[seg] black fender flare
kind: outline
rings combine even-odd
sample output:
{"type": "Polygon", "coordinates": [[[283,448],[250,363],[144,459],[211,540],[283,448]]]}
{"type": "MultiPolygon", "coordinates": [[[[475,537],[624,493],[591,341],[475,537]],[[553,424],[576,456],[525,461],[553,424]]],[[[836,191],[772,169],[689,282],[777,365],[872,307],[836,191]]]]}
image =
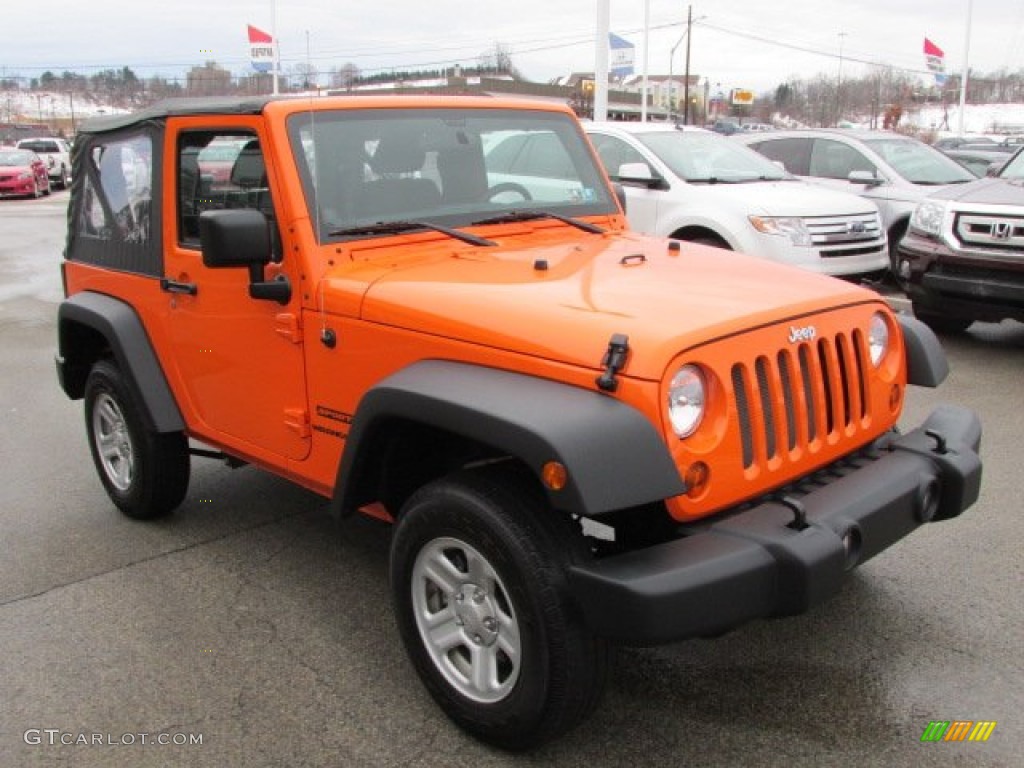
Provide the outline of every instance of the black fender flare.
{"type": "Polygon", "coordinates": [[[936,388],[945,380],[949,372],[948,361],[940,342],[934,332],[921,321],[907,314],[898,314],[897,319],[901,327],[906,351],[908,384],[936,388]]]}
{"type": "Polygon", "coordinates": [[[683,493],[686,489],[662,438],[648,419],[637,408],[602,393],[514,372],[443,360],[426,360],[411,365],[381,380],[363,396],[354,416],[339,466],[331,512],[341,515],[355,511],[355,487],[366,462],[373,460],[361,448],[372,443],[373,432],[383,423],[396,418],[431,426],[486,444],[523,461],[539,479],[545,463],[556,460],[566,466],[568,478],[565,488],[555,491],[543,485],[553,508],[589,516],[663,500],[683,493]]]}
{"type": "Polygon", "coordinates": [[[183,418],[143,324],[135,310],[126,302],[100,293],[85,291],[64,300],[58,309],[58,352],[56,362],[61,386],[70,399],[79,399],[84,396],[85,383],[98,351],[94,348],[83,349],[81,329],[89,329],[102,336],[119,368],[125,373],[137,402],[142,404],[147,427],[157,433],[181,432],[185,427],[183,418]]]}

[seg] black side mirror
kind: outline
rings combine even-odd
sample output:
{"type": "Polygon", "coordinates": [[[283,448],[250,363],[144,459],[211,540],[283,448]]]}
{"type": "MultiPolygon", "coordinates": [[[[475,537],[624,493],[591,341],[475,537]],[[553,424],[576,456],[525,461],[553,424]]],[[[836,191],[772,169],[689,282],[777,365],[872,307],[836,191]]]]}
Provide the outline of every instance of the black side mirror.
{"type": "Polygon", "coordinates": [[[250,278],[249,293],[252,298],[276,301],[281,304],[287,304],[291,297],[291,285],[283,274],[273,281],[264,281],[264,268],[272,259],[272,243],[269,223],[262,212],[252,209],[204,211],[199,218],[199,229],[201,250],[204,265],[209,268],[248,268],[250,278]]]}

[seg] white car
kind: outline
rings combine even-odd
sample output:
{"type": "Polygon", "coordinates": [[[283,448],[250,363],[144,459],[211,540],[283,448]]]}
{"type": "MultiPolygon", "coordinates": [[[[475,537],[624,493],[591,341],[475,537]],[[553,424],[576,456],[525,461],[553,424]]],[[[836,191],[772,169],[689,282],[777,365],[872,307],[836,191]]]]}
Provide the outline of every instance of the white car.
{"type": "Polygon", "coordinates": [[[643,232],[732,249],[825,274],[845,277],[886,272],[889,262],[886,237],[876,205],[856,195],[827,191],[800,181],[775,164],[733,140],[702,129],[660,123],[591,123],[583,125],[612,180],[625,186],[628,218],[632,227],[643,232]]]}
{"type": "Polygon", "coordinates": [[[16,145],[20,149],[26,149],[36,152],[45,162],[51,183],[62,189],[67,188],[70,182],[71,172],[70,146],[66,140],[58,137],[37,137],[19,140],[16,145]]]}
{"type": "Polygon", "coordinates": [[[805,129],[736,137],[740,141],[799,177],[827,188],[860,195],[873,201],[880,210],[890,245],[890,256],[893,273],[898,275],[897,246],[905,233],[912,213],[918,203],[942,186],[972,182],[975,177],[970,171],[934,148],[913,138],[886,131],[854,131],[831,129],[805,129]]]}

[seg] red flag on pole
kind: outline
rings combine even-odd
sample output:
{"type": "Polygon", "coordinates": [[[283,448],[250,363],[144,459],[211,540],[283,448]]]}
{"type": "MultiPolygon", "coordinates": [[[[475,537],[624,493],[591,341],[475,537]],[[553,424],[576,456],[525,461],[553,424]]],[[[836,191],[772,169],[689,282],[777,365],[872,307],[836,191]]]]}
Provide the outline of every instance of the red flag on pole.
{"type": "Polygon", "coordinates": [[[274,70],[275,50],[275,43],[270,35],[251,25],[247,25],[251,60],[253,69],[259,72],[268,72],[274,70]]]}
{"type": "Polygon", "coordinates": [[[937,86],[943,86],[946,79],[944,61],[944,52],[940,48],[927,38],[924,38],[924,45],[923,50],[927,69],[934,74],[935,81],[937,86]]]}
{"type": "MultiPolygon", "coordinates": [[[[251,25],[247,25],[248,31],[248,38],[250,43],[272,43],[272,37],[268,34],[257,28],[251,25]]],[[[929,44],[926,40],[926,46],[929,44]]]]}

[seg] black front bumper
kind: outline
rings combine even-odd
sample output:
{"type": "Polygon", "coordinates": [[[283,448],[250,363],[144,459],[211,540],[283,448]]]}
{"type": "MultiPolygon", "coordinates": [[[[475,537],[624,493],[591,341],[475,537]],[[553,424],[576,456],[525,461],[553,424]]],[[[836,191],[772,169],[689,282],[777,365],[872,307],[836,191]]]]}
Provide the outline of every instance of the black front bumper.
{"type": "Polygon", "coordinates": [[[597,634],[629,644],[651,645],[719,633],[756,618],[799,614],[837,592],[848,571],[893,544],[927,521],[954,518],[976,501],[980,490],[981,462],[978,453],[982,426],[973,411],[946,405],[935,410],[922,426],[906,434],[883,437],[875,447],[879,457],[798,499],[807,521],[801,525],[793,508],[780,501],[769,501],[695,529],[692,536],[571,567],[570,582],[590,628],[597,634]]]}

